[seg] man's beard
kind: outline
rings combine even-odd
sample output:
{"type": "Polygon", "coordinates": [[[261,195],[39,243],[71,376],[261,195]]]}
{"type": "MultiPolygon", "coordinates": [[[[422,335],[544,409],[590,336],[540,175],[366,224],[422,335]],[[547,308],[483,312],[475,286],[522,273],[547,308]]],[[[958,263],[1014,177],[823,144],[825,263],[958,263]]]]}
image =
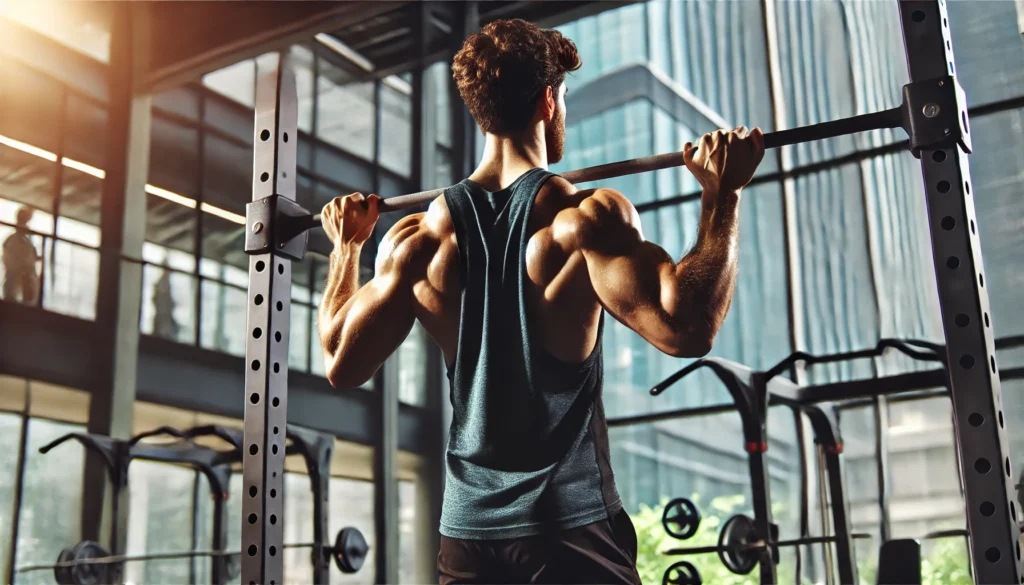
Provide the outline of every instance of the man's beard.
{"type": "Polygon", "coordinates": [[[556,118],[553,123],[547,126],[545,130],[545,137],[547,152],[548,163],[552,164],[560,162],[563,158],[564,152],[565,136],[566,132],[565,127],[565,112],[564,110],[556,112],[556,118]]]}

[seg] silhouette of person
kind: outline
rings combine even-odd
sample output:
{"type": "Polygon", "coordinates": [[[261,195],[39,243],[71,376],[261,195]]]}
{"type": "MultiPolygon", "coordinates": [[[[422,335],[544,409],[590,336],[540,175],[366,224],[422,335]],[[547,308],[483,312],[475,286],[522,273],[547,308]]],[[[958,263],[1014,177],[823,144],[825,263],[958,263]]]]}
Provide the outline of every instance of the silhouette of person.
{"type": "Polygon", "coordinates": [[[3,285],[3,296],[5,300],[31,304],[36,302],[39,289],[39,275],[36,264],[41,260],[35,246],[30,237],[28,225],[35,211],[31,208],[23,205],[16,213],[16,223],[15,232],[6,238],[3,244],[2,259],[5,270],[5,277],[3,285]]]}
{"type": "Polygon", "coordinates": [[[174,318],[175,301],[172,294],[171,283],[171,271],[167,269],[166,257],[161,264],[165,269],[155,284],[153,296],[154,314],[153,334],[166,339],[177,340],[179,327],[174,318]]]}

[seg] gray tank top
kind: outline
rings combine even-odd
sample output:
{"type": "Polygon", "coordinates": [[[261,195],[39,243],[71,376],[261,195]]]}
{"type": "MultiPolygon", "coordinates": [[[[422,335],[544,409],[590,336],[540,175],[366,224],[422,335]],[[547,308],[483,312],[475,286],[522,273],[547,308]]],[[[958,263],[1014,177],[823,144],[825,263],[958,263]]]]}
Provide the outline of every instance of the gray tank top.
{"type": "Polygon", "coordinates": [[[603,371],[601,329],[593,353],[581,363],[569,364],[553,356],[532,336],[527,317],[524,285],[528,219],[537,191],[552,174],[540,168],[528,171],[507,188],[492,193],[467,180],[446,190],[445,198],[458,241],[461,288],[460,329],[455,364],[448,369],[453,415],[446,458],[447,470],[440,531],[443,536],[461,539],[508,539],[573,528],[608,518],[621,508],[610,465],[607,430],[602,401],[603,371]]]}

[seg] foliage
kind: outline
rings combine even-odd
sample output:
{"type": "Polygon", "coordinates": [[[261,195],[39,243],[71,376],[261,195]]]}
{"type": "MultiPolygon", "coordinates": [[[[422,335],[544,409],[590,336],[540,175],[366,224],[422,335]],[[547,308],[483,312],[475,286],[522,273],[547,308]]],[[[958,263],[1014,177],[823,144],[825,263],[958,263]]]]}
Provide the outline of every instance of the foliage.
{"type": "Polygon", "coordinates": [[[970,575],[969,561],[965,539],[958,537],[934,540],[927,557],[922,560],[922,585],[971,585],[973,581],[970,575]]]}

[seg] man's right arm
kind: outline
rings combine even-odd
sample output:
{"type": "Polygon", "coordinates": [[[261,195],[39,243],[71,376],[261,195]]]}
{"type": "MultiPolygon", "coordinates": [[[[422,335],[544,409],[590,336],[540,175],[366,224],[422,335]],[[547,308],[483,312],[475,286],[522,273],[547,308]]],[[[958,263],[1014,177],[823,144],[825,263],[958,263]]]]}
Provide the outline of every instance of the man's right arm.
{"type": "Polygon", "coordinates": [[[612,189],[597,189],[581,202],[574,217],[576,242],[585,260],[593,288],[603,307],[617,319],[635,331],[664,353],[679,357],[699,357],[708,353],[729,309],[735,287],[738,256],[738,227],[740,191],[750,180],[764,153],[762,133],[741,128],[729,133],[721,132],[703,137],[699,151],[689,143],[684,150],[687,167],[703,186],[702,209],[697,241],[689,253],[677,262],[661,247],[644,239],[637,211],[626,197],[612,189]]]}

